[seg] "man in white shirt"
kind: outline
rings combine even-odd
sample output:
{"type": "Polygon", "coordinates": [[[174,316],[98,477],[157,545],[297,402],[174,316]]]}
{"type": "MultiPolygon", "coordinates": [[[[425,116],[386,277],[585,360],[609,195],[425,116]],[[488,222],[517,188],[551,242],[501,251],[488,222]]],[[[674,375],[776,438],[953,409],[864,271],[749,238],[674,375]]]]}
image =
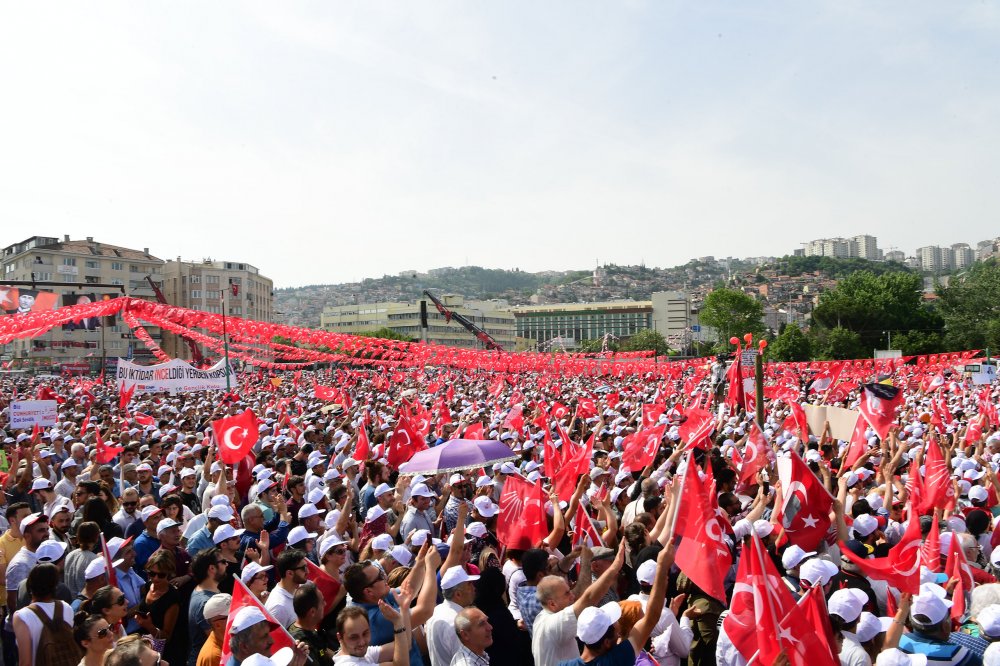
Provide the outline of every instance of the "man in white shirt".
{"type": "Polygon", "coordinates": [[[611,566],[574,601],[574,595],[566,579],[560,576],[546,576],[537,587],[537,597],[543,608],[534,621],[532,636],[532,652],[536,666],[556,666],[562,661],[578,659],[581,655],[576,642],[577,619],[584,609],[595,605],[605,594],[617,577],[624,563],[625,545],[623,541],[611,566]]]}
{"type": "Polygon", "coordinates": [[[112,520],[121,527],[124,534],[130,526],[140,518],[138,511],[139,494],[134,488],[127,488],[122,493],[121,502],[121,506],[117,512],[113,515],[112,520]]]}
{"type": "Polygon", "coordinates": [[[855,632],[864,606],[868,601],[868,596],[864,591],[853,588],[847,588],[835,591],[829,599],[828,607],[831,623],[835,632],[839,632],[842,639],[839,655],[841,666],[871,666],[872,662],[866,651],[860,644],[855,632]]]}
{"type": "Polygon", "coordinates": [[[294,549],[285,549],[278,557],[276,561],[276,570],[280,580],[268,597],[265,603],[266,608],[286,629],[296,620],[296,616],[293,605],[293,596],[295,591],[299,586],[307,581],[308,566],[306,562],[306,556],[303,551],[294,549]]]}
{"type": "Polygon", "coordinates": [[[399,607],[398,611],[381,599],[378,604],[380,612],[392,624],[394,636],[393,643],[376,646],[370,646],[370,630],[367,613],[361,606],[348,606],[337,617],[337,637],[342,649],[334,656],[334,665],[376,665],[393,660],[395,654],[410,654],[411,632],[410,604],[413,598],[404,590],[393,590],[392,592],[399,607]]]}
{"type": "Polygon", "coordinates": [[[75,459],[68,458],[60,464],[63,477],[56,485],[54,489],[57,495],[65,498],[66,500],[71,501],[76,485],[76,480],[79,470],[79,466],[75,459]]]}
{"type": "Polygon", "coordinates": [[[436,606],[431,617],[425,625],[425,630],[431,662],[431,666],[448,666],[461,647],[461,643],[455,629],[455,618],[462,609],[472,604],[475,599],[475,588],[474,581],[479,579],[479,575],[469,576],[461,566],[454,566],[443,572],[440,583],[444,602],[436,606]]]}

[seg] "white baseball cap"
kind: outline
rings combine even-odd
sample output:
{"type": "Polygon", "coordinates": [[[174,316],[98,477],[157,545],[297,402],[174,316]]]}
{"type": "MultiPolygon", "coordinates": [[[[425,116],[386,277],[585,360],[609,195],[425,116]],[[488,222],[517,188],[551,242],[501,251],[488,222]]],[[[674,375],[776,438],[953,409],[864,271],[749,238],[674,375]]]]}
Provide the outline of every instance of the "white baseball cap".
{"type": "Polygon", "coordinates": [[[910,615],[912,619],[921,624],[928,624],[935,625],[941,623],[949,614],[952,603],[945,598],[944,591],[941,587],[932,583],[923,583],[920,588],[920,594],[913,599],[910,615]]]}
{"type": "Polygon", "coordinates": [[[249,666],[288,666],[294,657],[294,653],[291,647],[284,647],[275,652],[271,657],[267,657],[258,653],[252,654],[248,658],[243,660],[242,664],[249,666]]]}
{"type": "Polygon", "coordinates": [[[261,622],[268,622],[268,620],[262,611],[255,606],[251,605],[242,607],[237,611],[230,629],[230,634],[236,634],[252,626],[261,622]]]}
{"type": "Polygon", "coordinates": [[[141,512],[141,516],[144,523],[146,521],[163,510],[159,506],[150,505],[143,508],[141,512]]]}
{"type": "Polygon", "coordinates": [[[157,526],[156,531],[158,535],[167,529],[181,526],[181,523],[169,518],[166,518],[160,522],[157,526]]]}
{"type": "Polygon", "coordinates": [[[245,531],[245,529],[235,529],[229,523],[218,526],[213,534],[213,543],[217,545],[228,539],[241,536],[245,531]]]}
{"type": "Polygon", "coordinates": [[[825,586],[839,572],[839,568],[834,564],[828,560],[820,558],[811,558],[802,563],[799,573],[800,580],[804,580],[811,584],[819,583],[825,586]]]}
{"type": "Polygon", "coordinates": [[[878,527],[878,522],[876,518],[869,514],[863,514],[855,517],[852,528],[853,527],[854,534],[860,537],[866,537],[873,533],[878,527]]]}
{"type": "Polygon", "coordinates": [[[861,590],[856,588],[845,588],[835,591],[831,596],[828,603],[828,610],[830,614],[836,615],[842,619],[847,623],[853,622],[859,618],[864,606],[868,600],[867,594],[861,590]]]}
{"type": "Polygon", "coordinates": [[[396,545],[391,548],[387,554],[402,566],[409,566],[413,559],[413,555],[409,549],[401,545],[396,545]]]}
{"type": "Polygon", "coordinates": [[[499,506],[493,503],[488,497],[482,496],[475,498],[473,503],[475,508],[479,514],[486,518],[496,515],[499,511],[499,506]]]}
{"type": "Polygon", "coordinates": [[[19,525],[19,529],[23,534],[28,527],[41,520],[46,520],[46,516],[41,512],[36,512],[29,515],[22,519],[19,525]]]}
{"type": "Polygon", "coordinates": [[[377,520],[386,514],[386,511],[381,507],[377,505],[374,505],[367,511],[365,521],[367,523],[373,522],[377,520]]]}
{"type": "Polygon", "coordinates": [[[318,509],[315,504],[310,503],[306,503],[299,509],[298,516],[299,520],[314,516],[321,515],[327,511],[325,510],[318,509]]]}
{"type": "Polygon", "coordinates": [[[287,542],[289,546],[303,542],[309,539],[316,539],[317,533],[307,531],[305,527],[300,525],[293,528],[288,533],[287,538],[287,542]]]}
{"type": "Polygon", "coordinates": [[[466,528],[466,534],[479,538],[485,537],[487,535],[488,531],[485,525],[481,522],[476,521],[469,524],[466,528]]]}
{"type": "MultiPolygon", "coordinates": [[[[392,536],[389,534],[381,534],[371,539],[371,546],[373,550],[385,551],[391,549],[394,542],[392,536]]],[[[997,552],[1000,552],[999,548],[997,552]]]]}
{"type": "Polygon", "coordinates": [[[52,488],[51,482],[45,478],[35,478],[32,484],[30,493],[39,490],[48,490],[52,488]]]}
{"type": "Polygon", "coordinates": [[[429,488],[424,484],[421,483],[414,486],[411,490],[411,497],[423,497],[434,498],[438,496],[429,488]]]}
{"type": "Polygon", "coordinates": [[[976,617],[976,621],[981,628],[983,634],[992,641],[1000,639],[1000,605],[996,604],[992,604],[979,611],[976,617]]]}
{"type": "Polygon", "coordinates": [[[441,588],[445,590],[454,588],[461,584],[466,582],[478,580],[481,576],[477,575],[471,576],[460,566],[453,566],[445,571],[441,577],[441,588]]]}
{"type": "Polygon", "coordinates": [[[816,551],[805,551],[797,545],[793,544],[787,548],[782,555],[782,566],[787,570],[794,569],[805,559],[816,554],[816,551]]]}
{"type": "Polygon", "coordinates": [[[884,617],[879,617],[864,610],[859,617],[856,633],[858,638],[858,642],[863,643],[870,641],[879,634],[887,631],[894,618],[884,617]]]}
{"type": "MultiPolygon", "coordinates": [[[[928,662],[926,654],[919,653],[909,654],[902,651],[897,648],[889,648],[879,653],[875,662],[876,666],[926,666],[928,662]]],[[[991,644],[991,647],[996,645],[1000,644],[991,644]]]]}
{"type": "Polygon", "coordinates": [[[207,517],[216,519],[224,522],[228,522],[234,519],[235,515],[231,508],[228,506],[217,505],[219,506],[212,506],[207,513],[207,517]]]}
{"type": "Polygon", "coordinates": [[[621,616],[621,606],[616,602],[610,602],[599,607],[587,607],[580,614],[578,618],[576,635],[584,644],[591,645],[600,641],[621,616]]]}
{"type": "Polygon", "coordinates": [[[271,570],[274,566],[272,565],[263,566],[256,562],[251,562],[240,572],[240,577],[243,582],[248,584],[257,574],[271,570]]]}
{"type": "Polygon", "coordinates": [[[340,538],[334,534],[334,535],[328,537],[321,542],[318,556],[321,561],[328,551],[337,546],[345,544],[347,542],[340,538]]]}
{"type": "MultiPolygon", "coordinates": [[[[39,562],[56,562],[62,558],[67,549],[67,543],[49,539],[42,542],[37,548],[35,553],[36,557],[39,562]]],[[[103,564],[103,558],[96,558],[101,560],[103,564]]]]}
{"type": "Polygon", "coordinates": [[[657,566],[655,560],[650,559],[643,562],[636,571],[636,576],[639,583],[647,585],[652,585],[655,578],[657,566]]]}

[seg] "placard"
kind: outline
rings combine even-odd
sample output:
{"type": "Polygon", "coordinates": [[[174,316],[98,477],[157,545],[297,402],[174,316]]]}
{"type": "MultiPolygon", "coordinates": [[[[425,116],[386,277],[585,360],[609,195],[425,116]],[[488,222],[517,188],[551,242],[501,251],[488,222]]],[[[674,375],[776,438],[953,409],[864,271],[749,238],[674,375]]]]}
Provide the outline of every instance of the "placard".
{"type": "Polygon", "coordinates": [[[860,412],[835,406],[815,405],[805,404],[804,408],[811,433],[819,437],[822,433],[826,421],[830,421],[831,436],[836,439],[847,441],[851,439],[857,420],[860,416],[860,412]]]}
{"type": "MultiPolygon", "coordinates": [[[[225,390],[227,385],[225,359],[206,369],[199,369],[180,359],[173,359],[165,363],[147,366],[140,365],[119,357],[117,364],[116,373],[118,389],[131,389],[134,385],[136,393],[165,392],[173,393],[212,390],[225,390]]],[[[229,378],[231,386],[238,386],[238,380],[235,371],[229,366],[229,378]]]]}
{"type": "Polygon", "coordinates": [[[31,400],[27,401],[18,401],[10,403],[10,425],[12,429],[32,429],[36,424],[40,427],[53,426],[57,423],[57,402],[53,400],[31,400]]]}

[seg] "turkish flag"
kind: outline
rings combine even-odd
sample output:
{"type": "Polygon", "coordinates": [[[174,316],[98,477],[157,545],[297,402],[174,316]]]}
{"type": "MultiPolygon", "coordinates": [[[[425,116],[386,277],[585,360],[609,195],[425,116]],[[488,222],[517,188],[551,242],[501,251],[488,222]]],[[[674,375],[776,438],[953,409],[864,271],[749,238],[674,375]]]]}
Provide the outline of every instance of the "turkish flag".
{"type": "Polygon", "coordinates": [[[568,415],[569,409],[563,404],[558,402],[554,402],[550,410],[550,414],[554,420],[558,421],[568,415]]]}
{"type": "Polygon", "coordinates": [[[840,666],[840,661],[835,651],[836,647],[821,586],[817,586],[803,596],[799,603],[786,613],[779,623],[779,641],[792,666],[840,666]]]}
{"type": "Polygon", "coordinates": [[[496,531],[498,539],[509,549],[530,549],[538,546],[548,533],[545,511],[546,496],[540,484],[532,484],[517,476],[512,475],[505,480],[500,500],[496,531]]]}
{"type": "Polygon", "coordinates": [[[519,405],[510,409],[506,415],[502,423],[502,428],[516,431],[520,433],[522,432],[524,427],[523,410],[519,405]]]}
{"type": "Polygon", "coordinates": [[[577,414],[579,418],[584,419],[591,418],[597,416],[597,407],[595,401],[591,398],[583,398],[578,400],[577,414]]]}
{"type": "MultiPolygon", "coordinates": [[[[562,454],[562,459],[553,474],[546,474],[552,479],[553,489],[561,501],[569,501],[576,487],[580,475],[585,474],[589,471],[592,462],[593,438],[592,436],[585,446],[578,446],[566,440],[561,448],[562,454]]],[[[550,466],[546,465],[547,473],[550,466]]]]}
{"type": "Polygon", "coordinates": [[[461,438],[473,440],[481,440],[485,439],[484,430],[482,423],[478,422],[466,427],[461,438]]]}
{"type": "Polygon", "coordinates": [[[96,439],[96,461],[100,464],[106,464],[110,462],[125,449],[121,446],[109,446],[104,442],[99,429],[95,429],[96,439]]]}
{"type": "Polygon", "coordinates": [[[414,454],[427,448],[426,443],[407,418],[401,411],[392,435],[387,443],[387,458],[390,466],[398,469],[400,465],[410,460],[414,454]]]}
{"type": "Polygon", "coordinates": [[[655,427],[643,429],[630,436],[630,444],[623,450],[622,461],[622,467],[631,471],[640,471],[654,461],[665,431],[666,423],[655,427]]]}
{"type": "Polygon", "coordinates": [[[930,512],[935,508],[940,508],[947,511],[955,505],[955,492],[951,477],[951,471],[945,460],[940,446],[935,437],[929,437],[925,451],[923,483],[921,499],[918,511],[922,515],[930,512]]]}
{"type": "Polygon", "coordinates": [[[747,661],[759,652],[759,663],[772,664],[781,650],[778,636],[780,629],[777,625],[777,618],[786,616],[788,611],[795,608],[788,589],[775,567],[759,538],[754,533],[745,544],[739,562],[729,615],[723,620],[723,627],[734,646],[747,661]]]}
{"type": "Polygon", "coordinates": [[[211,423],[214,438],[218,446],[219,457],[225,464],[235,464],[247,456],[258,439],[258,420],[252,411],[248,409],[237,415],[216,420],[211,423]]]}
{"type": "Polygon", "coordinates": [[[974,588],[974,580],[970,566],[959,543],[958,533],[952,533],[949,543],[949,550],[945,568],[945,573],[949,581],[956,580],[956,584],[953,591],[952,598],[951,619],[960,620],[965,613],[967,600],[966,595],[971,595],[974,588]]]}
{"type": "Polygon", "coordinates": [[[867,450],[868,446],[868,441],[866,436],[867,428],[867,420],[859,416],[856,422],[848,448],[843,462],[841,466],[841,475],[850,470],[853,466],[864,454],[867,450]]]}
{"type": "Polygon", "coordinates": [[[336,400],[338,393],[335,389],[321,385],[317,383],[314,383],[314,392],[317,399],[328,401],[336,400]]]}
{"type": "Polygon", "coordinates": [[[763,434],[755,421],[751,421],[748,432],[748,436],[739,470],[740,481],[744,483],[752,483],[758,473],[768,465],[769,459],[769,448],[763,434]]]}
{"type": "Polygon", "coordinates": [[[779,459],[777,465],[783,493],[783,504],[776,513],[775,519],[783,528],[790,541],[807,551],[814,551],[826,536],[831,524],[830,514],[833,504],[833,499],[828,491],[798,455],[792,452],[789,457],[779,459]]]}
{"type": "Polygon", "coordinates": [[[864,575],[873,579],[886,581],[891,586],[903,591],[918,594],[920,585],[920,550],[922,539],[919,521],[916,515],[911,514],[906,530],[900,541],[890,549],[886,557],[871,559],[862,559],[845,547],[841,546],[841,554],[856,564],[864,575]]]}
{"type": "Polygon", "coordinates": [[[714,428],[714,419],[711,413],[704,409],[695,407],[687,410],[685,414],[687,418],[678,428],[679,435],[685,444],[685,449],[698,448],[707,448],[706,444],[710,444],[710,436],[714,428]]]}
{"type": "Polygon", "coordinates": [[[322,593],[324,601],[324,616],[328,615],[332,610],[335,604],[335,599],[341,587],[341,583],[332,577],[324,570],[315,564],[307,558],[305,561],[308,567],[307,576],[308,580],[314,583],[322,593]]]}
{"type": "Polygon", "coordinates": [[[897,387],[885,384],[870,383],[863,385],[859,409],[862,415],[876,432],[881,439],[885,439],[889,429],[896,419],[896,414],[903,400],[902,391],[897,387]]]}
{"type": "Polygon", "coordinates": [[[355,460],[362,461],[367,460],[370,454],[370,441],[368,436],[366,424],[359,424],[358,436],[353,457],[355,460]]]}
{"type": "Polygon", "coordinates": [[[584,508],[582,504],[578,504],[576,515],[574,521],[574,530],[571,545],[575,548],[579,543],[591,548],[603,545],[601,538],[589,515],[584,508]]]}
{"type": "Polygon", "coordinates": [[[727,405],[734,411],[740,407],[745,405],[746,398],[741,369],[741,356],[737,354],[727,370],[726,375],[728,386],[727,395],[724,402],[727,405]]]}
{"type": "Polygon", "coordinates": [[[108,586],[117,587],[117,577],[113,562],[109,552],[103,531],[100,536],[101,540],[102,555],[105,561],[106,571],[108,578],[108,586]]]}
{"type": "Polygon", "coordinates": [[[657,424],[659,417],[665,412],[666,406],[663,404],[643,404],[641,412],[642,414],[642,428],[648,428],[657,424]]]}
{"type": "Polygon", "coordinates": [[[824,652],[823,660],[839,665],[839,659],[836,640],[834,635],[824,594],[824,588],[820,585],[814,585],[803,595],[798,604],[803,613],[805,619],[811,627],[811,631],[804,632],[814,635],[817,642],[821,645],[824,652]]]}
{"type": "Polygon", "coordinates": [[[234,619],[238,611],[245,606],[256,606],[264,616],[274,627],[270,633],[273,642],[272,649],[272,654],[285,647],[295,648],[294,640],[285,628],[275,620],[273,616],[265,607],[246,587],[239,577],[234,574],[234,584],[230,608],[222,644],[220,664],[226,664],[231,655],[230,642],[231,630],[234,619]]]}
{"type": "Polygon", "coordinates": [[[119,408],[124,410],[131,400],[136,388],[136,384],[133,384],[126,389],[123,383],[119,388],[119,393],[120,397],[119,402],[119,408]]]}
{"type": "Polygon", "coordinates": [[[703,591],[725,603],[726,599],[724,578],[732,563],[732,555],[724,539],[724,528],[721,524],[715,495],[702,481],[693,458],[689,453],[676,520],[676,533],[683,537],[676,553],[676,565],[703,591]]]}
{"type": "Polygon", "coordinates": [[[798,434],[796,431],[800,431],[804,436],[808,436],[809,431],[808,420],[804,410],[800,403],[793,401],[787,403],[792,414],[785,420],[782,426],[783,429],[798,434]]]}

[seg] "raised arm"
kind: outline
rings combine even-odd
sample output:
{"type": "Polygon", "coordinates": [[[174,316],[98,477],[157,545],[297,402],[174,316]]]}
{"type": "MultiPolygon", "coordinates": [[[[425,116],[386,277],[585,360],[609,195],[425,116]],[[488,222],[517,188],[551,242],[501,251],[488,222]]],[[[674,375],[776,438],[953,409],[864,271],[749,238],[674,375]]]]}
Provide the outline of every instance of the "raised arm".
{"type": "Polygon", "coordinates": [[[670,542],[658,555],[656,573],[649,599],[646,605],[646,611],[642,618],[633,626],[628,638],[637,654],[644,648],[663,611],[668,575],[674,561],[674,543],[670,542]]]}
{"type": "Polygon", "coordinates": [[[577,618],[586,607],[596,605],[616,580],[624,563],[625,553],[625,542],[623,541],[620,546],[613,562],[609,568],[592,584],[583,592],[573,605],[574,612],[577,618]]]}

